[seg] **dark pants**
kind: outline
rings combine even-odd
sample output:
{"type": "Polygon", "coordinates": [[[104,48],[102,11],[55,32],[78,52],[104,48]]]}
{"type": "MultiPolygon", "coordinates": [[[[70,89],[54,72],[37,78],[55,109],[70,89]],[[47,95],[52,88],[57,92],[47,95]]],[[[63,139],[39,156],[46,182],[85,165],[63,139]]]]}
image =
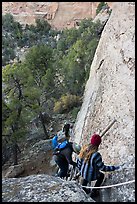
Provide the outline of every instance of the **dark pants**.
{"type": "Polygon", "coordinates": [[[60,169],[59,173],[58,174],[59,177],[62,178],[66,177],[68,172],[69,165],[66,159],[62,158],[58,155],[59,156],[55,155],[54,158],[54,159],[56,163],[60,169]]]}
{"type": "MultiPolygon", "coordinates": [[[[104,175],[101,171],[98,177],[94,187],[100,187],[102,183],[104,178],[104,175]]],[[[87,186],[88,182],[87,180],[83,179],[82,184],[83,186],[87,186]]],[[[83,189],[87,194],[90,193],[90,189],[86,188],[83,187],[83,189]]],[[[91,191],[95,191],[94,192],[98,191],[98,189],[94,189],[91,191]]]]}

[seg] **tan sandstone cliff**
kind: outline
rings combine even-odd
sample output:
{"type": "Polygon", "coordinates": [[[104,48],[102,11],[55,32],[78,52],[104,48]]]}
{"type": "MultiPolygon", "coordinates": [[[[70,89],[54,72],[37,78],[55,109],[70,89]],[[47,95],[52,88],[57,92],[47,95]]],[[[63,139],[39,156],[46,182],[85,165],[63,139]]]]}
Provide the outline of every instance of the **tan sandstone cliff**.
{"type": "MultiPolygon", "coordinates": [[[[96,14],[96,9],[99,3],[100,2],[2,2],[2,14],[10,13],[14,16],[15,20],[16,20],[23,24],[35,24],[35,19],[38,18],[43,18],[49,22],[53,28],[61,29],[66,28],[70,28],[76,26],[76,23],[85,18],[94,18],[96,14]]],[[[107,2],[110,7],[112,7],[113,2],[107,2]]]]}
{"type": "MultiPolygon", "coordinates": [[[[135,179],[135,171],[134,167],[135,163],[135,6],[134,2],[114,2],[112,13],[104,29],[93,60],[91,67],[90,75],[86,85],[82,107],[78,115],[75,127],[75,141],[82,144],[89,142],[91,135],[95,132],[100,132],[115,118],[117,121],[102,139],[102,143],[100,147],[100,151],[103,156],[104,162],[108,164],[115,164],[126,163],[126,172],[121,172],[111,180],[111,184],[118,183],[135,179]]],[[[134,192],[133,188],[134,184],[130,184],[111,190],[110,199],[112,201],[122,201],[134,200],[134,192]]],[[[110,184],[109,180],[107,184],[110,184]]]]}

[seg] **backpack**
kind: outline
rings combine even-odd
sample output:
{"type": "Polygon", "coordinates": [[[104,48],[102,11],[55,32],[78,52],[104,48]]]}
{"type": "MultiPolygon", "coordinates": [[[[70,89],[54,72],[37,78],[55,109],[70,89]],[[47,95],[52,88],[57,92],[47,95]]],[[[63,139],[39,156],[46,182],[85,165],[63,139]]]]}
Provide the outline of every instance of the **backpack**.
{"type": "Polygon", "coordinates": [[[67,140],[63,141],[63,142],[58,144],[56,147],[56,149],[63,149],[68,145],[68,141],[67,140]]]}
{"type": "Polygon", "coordinates": [[[58,141],[58,137],[59,136],[55,135],[52,140],[52,147],[54,151],[54,155],[55,154],[61,153],[59,152],[64,149],[66,146],[67,148],[68,143],[69,144],[67,140],[63,141],[62,143],[58,143],[57,139],[58,141]]]}

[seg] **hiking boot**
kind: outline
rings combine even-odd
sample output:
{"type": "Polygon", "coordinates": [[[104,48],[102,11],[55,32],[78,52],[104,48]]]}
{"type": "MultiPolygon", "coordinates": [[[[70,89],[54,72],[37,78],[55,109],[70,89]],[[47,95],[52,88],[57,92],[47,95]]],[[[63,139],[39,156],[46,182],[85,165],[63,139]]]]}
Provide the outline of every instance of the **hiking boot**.
{"type": "Polygon", "coordinates": [[[90,189],[88,188],[84,188],[83,186],[83,190],[87,193],[85,194],[90,194],[90,189]]]}
{"type": "Polygon", "coordinates": [[[91,198],[95,198],[95,197],[99,196],[99,190],[94,191],[96,190],[92,190],[90,196],[91,198]]]}

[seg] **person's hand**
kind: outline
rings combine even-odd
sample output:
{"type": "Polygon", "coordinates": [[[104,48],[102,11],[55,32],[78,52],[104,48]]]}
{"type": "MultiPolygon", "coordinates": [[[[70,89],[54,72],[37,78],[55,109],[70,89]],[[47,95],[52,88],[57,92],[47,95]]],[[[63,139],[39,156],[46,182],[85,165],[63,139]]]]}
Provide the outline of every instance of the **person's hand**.
{"type": "Polygon", "coordinates": [[[115,170],[119,170],[120,168],[120,166],[115,166],[115,170]]]}
{"type": "Polygon", "coordinates": [[[115,170],[119,171],[123,170],[123,163],[122,165],[116,166],[115,165],[115,170]]]}
{"type": "Polygon", "coordinates": [[[73,162],[73,169],[74,171],[77,166],[77,163],[75,162],[73,162]]]}

